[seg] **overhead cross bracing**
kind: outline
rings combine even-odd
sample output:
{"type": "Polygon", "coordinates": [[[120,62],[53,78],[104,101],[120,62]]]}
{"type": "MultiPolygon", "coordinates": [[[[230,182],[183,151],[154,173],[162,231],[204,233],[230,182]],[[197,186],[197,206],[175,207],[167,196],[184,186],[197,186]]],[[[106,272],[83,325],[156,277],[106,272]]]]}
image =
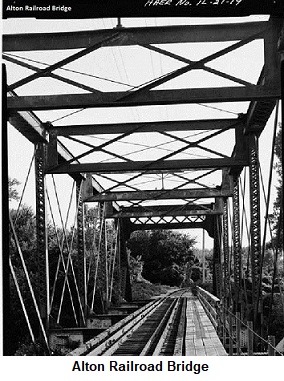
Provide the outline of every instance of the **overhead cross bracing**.
{"type": "Polygon", "coordinates": [[[264,21],[225,23],[202,25],[177,25],[106,28],[105,21],[102,29],[78,32],[11,35],[4,36],[3,43],[4,58],[12,72],[16,68],[18,72],[10,81],[8,69],[8,107],[11,123],[33,141],[47,139],[49,143],[46,173],[66,173],[75,178],[85,173],[93,173],[94,190],[85,197],[85,201],[116,201],[119,205],[146,204],[148,199],[156,204],[163,199],[174,199],[185,204],[189,201],[228,196],[232,196],[232,185],[224,187],[224,178],[238,175],[244,166],[249,166],[249,150],[244,133],[255,132],[260,133],[269,117],[280,93],[277,51],[277,45],[282,23],[277,17],[264,21]],[[36,126],[29,119],[37,119],[36,126]],[[250,49],[254,55],[247,54],[250,49]]]}
{"type": "Polygon", "coordinates": [[[280,93],[279,82],[274,70],[278,66],[275,52],[281,23],[277,18],[265,21],[229,24],[195,25],[103,29],[91,31],[4,36],[3,44],[4,58],[8,65],[22,72],[22,77],[8,84],[8,106],[12,123],[24,132],[20,119],[27,109],[26,115],[33,113],[39,121],[42,115],[47,123],[41,123],[38,132],[49,140],[47,173],[69,173],[72,177],[91,172],[103,188],[97,187],[86,200],[91,201],[113,200],[131,205],[131,200],[144,204],[148,194],[151,200],[175,198],[183,201],[213,197],[231,195],[230,190],[221,190],[214,189],[222,184],[222,170],[228,171],[229,175],[240,173],[242,168],[248,164],[248,152],[243,132],[253,128],[261,131],[280,93]],[[236,60],[241,67],[241,60],[249,67],[248,53],[243,51],[248,47],[258,53],[260,66],[256,67],[254,59],[254,73],[245,66],[237,73],[233,64],[236,60]],[[210,119],[198,118],[203,108],[217,116],[210,119]],[[265,115],[258,105],[269,101],[270,110],[265,115]],[[238,101],[235,112],[228,109],[227,104],[238,101]],[[211,102],[226,102],[221,108],[211,102]],[[227,144],[220,147],[219,141],[223,138],[227,144]],[[38,81],[46,84],[39,91],[38,81]],[[62,158],[62,150],[71,154],[62,158]],[[224,70],[224,63],[234,70],[224,70]],[[257,117],[257,126],[251,124],[257,117]],[[162,110],[158,105],[168,105],[162,110]],[[252,101],[251,106],[247,107],[247,101],[252,101]],[[197,44],[201,53],[196,53],[197,44]],[[69,110],[61,112],[56,109],[69,110]]]}

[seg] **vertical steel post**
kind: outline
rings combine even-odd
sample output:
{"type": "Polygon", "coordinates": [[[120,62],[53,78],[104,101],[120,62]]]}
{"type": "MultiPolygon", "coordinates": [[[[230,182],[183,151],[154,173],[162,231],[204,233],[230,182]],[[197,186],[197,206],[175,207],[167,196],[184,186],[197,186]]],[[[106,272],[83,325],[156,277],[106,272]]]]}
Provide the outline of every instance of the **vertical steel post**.
{"type": "Polygon", "coordinates": [[[205,231],[203,228],[202,233],[203,231],[202,240],[202,283],[204,284],[206,280],[205,271],[205,231]]]}
{"type": "MultiPolygon", "coordinates": [[[[13,355],[13,351],[11,339],[11,335],[13,331],[13,323],[11,318],[10,293],[10,279],[9,256],[9,224],[5,223],[2,223],[2,267],[3,305],[3,356],[13,355]]],[[[6,67],[3,63],[2,68],[2,137],[2,148],[1,152],[2,176],[2,215],[3,221],[9,221],[9,200],[8,179],[9,181],[8,172],[8,135],[7,122],[8,118],[7,111],[7,84],[6,67]]]]}
{"type": "MultiPolygon", "coordinates": [[[[86,267],[85,246],[84,223],[84,205],[82,197],[82,181],[84,180],[76,181],[76,194],[77,216],[77,247],[78,279],[78,286],[79,294],[84,314],[86,315],[87,298],[86,291],[86,267]]],[[[81,316],[80,324],[82,327],[84,319],[81,316]]]]}
{"type": "Polygon", "coordinates": [[[126,248],[126,241],[127,233],[125,223],[121,218],[119,228],[120,226],[120,260],[121,288],[121,294],[122,298],[128,301],[132,301],[132,295],[130,279],[129,260],[128,254],[126,248]]]}
{"type": "Polygon", "coordinates": [[[115,221],[115,225],[116,225],[118,230],[117,233],[118,234],[117,239],[117,257],[116,266],[115,270],[117,275],[117,286],[118,302],[120,306],[122,300],[122,296],[121,289],[122,291],[121,274],[121,240],[120,235],[121,237],[121,231],[120,227],[121,223],[121,219],[116,219],[115,221]]]}
{"type": "Polygon", "coordinates": [[[40,314],[47,330],[49,323],[49,312],[50,308],[49,303],[49,270],[48,255],[47,240],[46,217],[45,194],[45,177],[46,147],[43,143],[38,143],[35,147],[35,170],[36,192],[36,222],[37,244],[37,257],[36,259],[38,268],[37,287],[37,292],[40,314]]]}
{"type": "Polygon", "coordinates": [[[275,356],[275,336],[268,336],[268,356],[275,356]]]}
{"type": "Polygon", "coordinates": [[[222,281],[221,260],[221,235],[220,218],[219,216],[215,216],[214,221],[214,238],[213,259],[213,291],[214,293],[217,297],[221,297],[222,289],[222,281]]]}
{"type": "Polygon", "coordinates": [[[236,339],[237,355],[240,355],[241,353],[241,319],[240,312],[236,312],[236,339]]]}
{"type": "Polygon", "coordinates": [[[229,317],[229,355],[232,356],[233,354],[233,325],[232,310],[230,306],[229,317]]]}
{"type": "Polygon", "coordinates": [[[248,328],[247,329],[247,352],[248,356],[252,356],[253,354],[253,340],[254,342],[253,333],[253,323],[252,321],[248,321],[247,324],[248,328]]]}
{"type": "Polygon", "coordinates": [[[249,139],[249,163],[250,185],[250,205],[251,223],[250,227],[251,241],[251,264],[253,302],[254,318],[254,326],[256,326],[256,321],[258,313],[259,296],[262,294],[260,281],[261,279],[261,238],[260,215],[260,198],[259,175],[258,140],[256,134],[250,134],[249,139]]]}
{"type": "Polygon", "coordinates": [[[233,199],[233,246],[234,268],[234,292],[235,310],[240,312],[240,304],[242,296],[241,293],[241,255],[240,232],[240,224],[239,201],[239,181],[238,177],[234,178],[233,199]]]}
{"type": "Polygon", "coordinates": [[[223,243],[224,265],[224,295],[226,303],[225,302],[225,307],[228,308],[230,304],[230,271],[229,264],[230,266],[229,255],[229,249],[230,251],[229,244],[228,223],[228,202],[227,198],[224,198],[223,207],[223,243]]]}
{"type": "Polygon", "coordinates": [[[106,232],[105,209],[105,203],[99,203],[99,225],[100,229],[99,246],[99,255],[98,272],[99,280],[98,285],[98,289],[101,294],[102,307],[103,313],[106,313],[108,308],[108,293],[107,270],[107,256],[106,249],[107,251],[106,242],[106,232]]]}

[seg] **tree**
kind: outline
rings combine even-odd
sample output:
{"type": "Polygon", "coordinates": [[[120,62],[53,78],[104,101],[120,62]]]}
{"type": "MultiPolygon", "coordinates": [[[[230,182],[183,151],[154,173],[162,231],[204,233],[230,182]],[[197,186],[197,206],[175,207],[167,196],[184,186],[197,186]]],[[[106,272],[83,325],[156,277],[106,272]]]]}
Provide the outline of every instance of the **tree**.
{"type": "Polygon", "coordinates": [[[143,269],[142,276],[153,283],[160,283],[172,286],[180,286],[184,279],[185,275],[185,267],[187,263],[194,264],[194,255],[192,250],[195,240],[188,235],[168,230],[153,230],[155,231],[140,232],[142,231],[134,232],[128,241],[127,245],[134,259],[140,257],[144,264],[143,269]]]}
{"type": "Polygon", "coordinates": [[[274,167],[278,176],[278,185],[276,186],[277,194],[274,203],[273,215],[270,215],[273,224],[274,236],[273,240],[277,245],[277,242],[282,249],[283,245],[283,215],[281,216],[280,212],[283,207],[283,178],[282,155],[282,125],[280,125],[280,128],[276,137],[274,151],[277,158],[277,161],[274,167]]]}
{"type": "Polygon", "coordinates": [[[19,196],[18,191],[14,187],[20,185],[20,183],[17,179],[13,178],[12,180],[9,176],[8,183],[8,193],[9,201],[14,200],[19,200],[19,196]]]}

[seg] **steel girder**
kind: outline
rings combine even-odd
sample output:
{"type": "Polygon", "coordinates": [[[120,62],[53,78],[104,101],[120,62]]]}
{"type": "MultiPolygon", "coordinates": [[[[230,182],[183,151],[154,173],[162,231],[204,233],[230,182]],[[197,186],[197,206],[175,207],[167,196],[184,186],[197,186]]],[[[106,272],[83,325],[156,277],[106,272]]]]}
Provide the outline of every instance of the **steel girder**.
{"type": "MultiPolygon", "coordinates": [[[[53,139],[50,135],[48,131],[50,124],[44,123],[31,111],[24,112],[19,112],[13,113],[9,115],[9,122],[31,142],[35,144],[40,142],[48,144],[50,142],[53,146],[52,150],[52,154],[48,152],[50,149],[50,145],[47,150],[47,166],[48,165],[51,156],[53,160],[57,160],[58,163],[63,163],[72,159],[73,158],[72,154],[61,145],[57,143],[57,139],[53,136],[53,139]]],[[[93,194],[99,193],[103,191],[103,189],[99,183],[92,177],[89,185],[92,190],[93,194]]],[[[84,174],[80,173],[70,174],[70,176],[76,181],[84,180],[85,178],[84,174]]],[[[113,203],[114,210],[118,211],[119,209],[117,205],[113,203]]],[[[46,173],[46,167],[45,170],[46,173]]]]}
{"type": "Polygon", "coordinates": [[[103,313],[106,313],[108,309],[108,262],[107,253],[106,230],[105,207],[105,203],[100,203],[99,206],[99,246],[98,250],[99,250],[98,272],[99,280],[98,285],[98,289],[101,294],[100,296],[103,303],[103,313]]]}
{"type": "Polygon", "coordinates": [[[177,131],[185,131],[208,130],[222,129],[231,126],[231,128],[241,128],[242,122],[240,121],[239,125],[236,125],[236,119],[216,119],[210,120],[191,120],[169,121],[135,123],[103,124],[76,125],[54,126],[51,127],[50,131],[54,131],[58,136],[88,135],[105,134],[122,134],[134,131],[138,133],[152,132],[177,131]]]}
{"type": "MultiPolygon", "coordinates": [[[[78,274],[78,288],[82,306],[85,315],[86,313],[87,298],[86,289],[86,268],[85,245],[84,222],[84,206],[82,198],[82,181],[76,181],[76,192],[77,214],[77,252],[78,274]]],[[[82,325],[82,319],[81,322],[82,325]]]]}
{"type": "MultiPolygon", "coordinates": [[[[108,46],[124,46],[131,45],[175,43],[198,42],[233,41],[243,39],[250,35],[264,34],[270,24],[268,20],[259,22],[211,25],[197,25],[169,26],[133,28],[124,28],[119,31],[123,38],[109,42],[108,46]]],[[[5,35],[3,37],[3,51],[21,51],[79,49],[96,44],[112,36],[114,32],[112,28],[108,30],[99,30],[74,32],[44,33],[5,35]]]]}
{"type": "Polygon", "coordinates": [[[47,239],[46,220],[45,191],[45,176],[44,172],[45,168],[46,152],[46,146],[42,143],[38,143],[35,147],[35,170],[36,192],[36,216],[37,250],[37,257],[36,257],[38,269],[37,290],[40,314],[47,327],[48,327],[49,315],[49,276],[47,239]]]}
{"type": "Polygon", "coordinates": [[[260,196],[259,173],[258,141],[258,137],[254,134],[250,134],[249,147],[250,164],[249,168],[250,186],[250,205],[251,223],[250,227],[251,243],[251,264],[252,286],[253,297],[254,315],[254,319],[256,319],[258,312],[259,296],[260,298],[259,292],[261,285],[261,238],[260,215],[260,196]]]}
{"type": "Polygon", "coordinates": [[[244,160],[239,160],[232,158],[216,158],[212,159],[201,159],[179,160],[162,160],[158,162],[148,161],[124,162],[94,163],[70,164],[63,164],[57,167],[48,168],[48,173],[58,174],[63,173],[76,173],[85,172],[98,174],[101,173],[107,173],[114,174],[112,173],[139,172],[147,171],[147,173],[156,173],[176,171],[182,171],[190,169],[209,169],[213,168],[242,167],[249,164],[244,160]]]}
{"type": "Polygon", "coordinates": [[[126,247],[126,242],[129,237],[131,233],[129,229],[129,222],[124,219],[119,219],[119,255],[120,261],[119,259],[120,271],[120,290],[122,299],[128,301],[132,301],[132,294],[130,278],[129,258],[128,253],[126,247]]]}
{"type": "Polygon", "coordinates": [[[107,201],[116,201],[139,200],[151,200],[174,199],[179,199],[202,198],[222,197],[226,197],[232,196],[232,189],[202,188],[194,188],[192,189],[174,189],[152,190],[139,191],[123,192],[111,192],[104,194],[98,194],[93,196],[89,196],[85,198],[84,202],[92,202],[96,201],[100,202],[107,201]]]}
{"type": "Polygon", "coordinates": [[[222,231],[223,241],[223,261],[224,283],[224,294],[226,301],[226,308],[230,306],[231,291],[230,278],[231,273],[230,264],[230,252],[229,241],[229,237],[228,210],[228,199],[224,197],[223,202],[223,227],[222,231]]]}
{"type": "Polygon", "coordinates": [[[220,216],[214,216],[214,236],[213,257],[213,286],[214,294],[221,299],[223,291],[223,287],[221,260],[221,235],[222,237],[221,221],[220,216]]]}
{"type": "Polygon", "coordinates": [[[241,276],[242,278],[241,269],[241,254],[240,231],[240,217],[239,194],[239,181],[238,177],[234,179],[233,205],[233,247],[234,269],[234,293],[235,309],[240,312],[240,305],[239,307],[241,296],[240,291],[241,293],[241,276]]]}
{"type": "Polygon", "coordinates": [[[122,207],[120,212],[107,215],[110,218],[135,218],[148,217],[183,216],[211,215],[214,214],[221,214],[224,212],[218,208],[214,208],[212,204],[183,204],[178,205],[174,205],[168,206],[163,205],[155,206],[145,206],[147,207],[140,206],[126,207],[122,207]]]}
{"type": "Polygon", "coordinates": [[[159,219],[159,221],[151,220],[149,217],[148,221],[149,223],[142,222],[136,223],[132,222],[130,218],[121,218],[125,224],[127,220],[128,226],[128,230],[131,232],[138,230],[148,230],[179,229],[193,229],[197,228],[206,230],[211,238],[214,238],[214,221],[215,215],[206,215],[202,217],[197,215],[195,220],[191,220],[188,216],[184,216],[182,221],[177,220],[176,217],[172,217],[172,221],[170,222],[166,221],[162,218],[159,219]]]}
{"type": "Polygon", "coordinates": [[[111,92],[98,95],[92,94],[75,94],[31,96],[24,96],[16,98],[8,98],[8,109],[10,112],[32,110],[36,111],[62,109],[95,108],[108,107],[108,108],[158,105],[179,104],[206,103],[231,102],[252,101],[250,100],[260,101],[266,99],[276,99],[280,98],[280,87],[275,87],[267,89],[260,86],[256,86],[252,88],[238,87],[195,89],[171,90],[160,90],[150,91],[145,94],[143,93],[136,94],[130,99],[124,99],[124,92],[111,92]]]}

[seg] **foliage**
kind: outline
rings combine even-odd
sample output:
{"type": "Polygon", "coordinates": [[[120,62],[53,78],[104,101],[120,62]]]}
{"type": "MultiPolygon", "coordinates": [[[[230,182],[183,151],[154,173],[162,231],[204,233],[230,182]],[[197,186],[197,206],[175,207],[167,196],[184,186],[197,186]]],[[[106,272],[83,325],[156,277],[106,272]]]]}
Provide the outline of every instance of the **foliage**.
{"type": "Polygon", "coordinates": [[[140,258],[144,263],[142,274],[143,277],[153,283],[159,283],[172,286],[177,286],[181,285],[184,279],[185,267],[187,263],[193,265],[195,257],[192,250],[195,240],[189,237],[188,235],[166,230],[155,230],[153,231],[138,231],[133,233],[129,240],[127,245],[130,250],[131,254],[134,258],[140,258]]]}
{"type": "Polygon", "coordinates": [[[152,284],[151,282],[144,280],[140,281],[133,281],[132,286],[132,292],[133,300],[148,300],[155,296],[158,296],[162,294],[167,293],[170,289],[171,291],[171,287],[158,284],[152,284]]]}
{"type": "Polygon", "coordinates": [[[139,256],[135,258],[130,255],[129,256],[129,263],[130,269],[131,283],[145,281],[142,276],[144,262],[141,260],[141,256],[139,256]]]}
{"type": "Polygon", "coordinates": [[[15,353],[15,356],[41,356],[45,355],[45,350],[40,343],[31,343],[27,342],[20,345],[20,346],[15,353]]]}
{"type": "Polygon", "coordinates": [[[273,214],[269,216],[273,226],[274,236],[272,240],[274,245],[276,244],[280,245],[278,247],[283,248],[283,216],[284,215],[280,216],[280,211],[283,207],[283,197],[282,193],[283,187],[283,181],[282,158],[282,125],[280,125],[280,128],[276,137],[275,146],[274,151],[277,158],[277,161],[274,167],[278,176],[278,184],[276,187],[277,192],[273,207],[273,214]],[[279,238],[277,237],[278,233],[279,229],[279,238]]]}
{"type": "MultiPolygon", "coordinates": [[[[9,253],[11,260],[21,292],[25,306],[28,312],[30,323],[35,336],[39,335],[39,327],[38,320],[25,274],[18,250],[19,246],[27,268],[30,280],[35,294],[37,294],[38,265],[37,260],[36,220],[32,208],[22,204],[16,219],[16,210],[10,210],[10,214],[14,224],[17,240],[12,232],[10,232],[9,253]]],[[[10,278],[10,317],[13,322],[13,336],[11,339],[11,344],[15,351],[19,348],[21,348],[18,354],[27,351],[27,355],[36,348],[32,345],[29,347],[30,336],[27,328],[27,324],[22,309],[17,291],[11,275],[10,278]]],[[[58,246],[57,233],[59,238],[59,242],[62,242],[64,235],[62,231],[54,228],[49,223],[47,227],[48,233],[49,255],[49,266],[50,284],[53,285],[60,251],[58,246]]],[[[61,266],[61,270],[58,274],[57,283],[57,291],[54,296],[54,306],[52,314],[59,308],[60,298],[64,280],[64,274],[61,266]]],[[[67,294],[63,306],[63,312],[62,321],[68,326],[73,326],[72,312],[67,294]]],[[[65,244],[62,251],[65,259],[67,255],[67,249],[65,244]]],[[[70,281],[70,286],[74,294],[75,285],[70,281]]],[[[70,241],[70,232],[66,232],[67,239],[70,241]]],[[[54,320],[51,314],[51,322],[54,320]]],[[[76,301],[74,306],[77,308],[76,301]]]]}
{"type": "Polygon", "coordinates": [[[271,335],[275,336],[276,345],[284,336],[284,330],[283,307],[283,303],[281,300],[281,295],[276,293],[274,296],[274,302],[272,308],[270,319],[270,322],[268,322],[269,311],[270,295],[266,295],[264,299],[264,310],[265,316],[264,325],[267,327],[269,323],[269,330],[268,334],[271,335]]]}
{"type": "Polygon", "coordinates": [[[8,183],[8,195],[9,201],[14,200],[19,200],[19,196],[18,191],[14,187],[20,185],[20,183],[17,179],[13,178],[12,180],[9,176],[8,183]]]}

